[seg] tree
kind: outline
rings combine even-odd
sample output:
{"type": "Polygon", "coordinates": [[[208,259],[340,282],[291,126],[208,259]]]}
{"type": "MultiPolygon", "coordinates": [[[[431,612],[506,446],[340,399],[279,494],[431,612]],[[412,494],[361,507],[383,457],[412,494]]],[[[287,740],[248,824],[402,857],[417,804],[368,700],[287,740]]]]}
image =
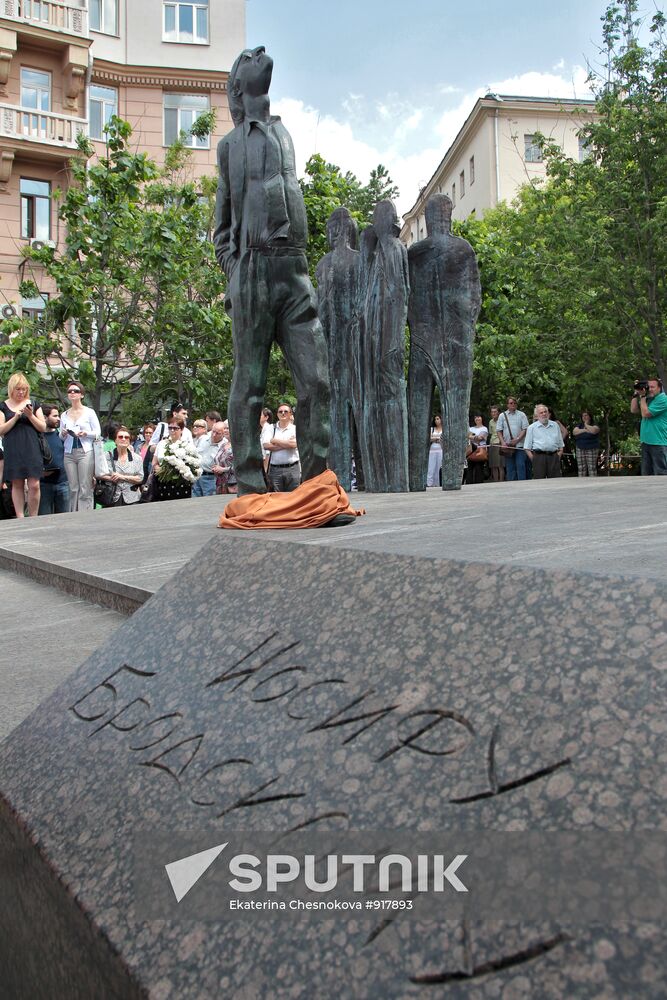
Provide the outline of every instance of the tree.
{"type": "Polygon", "coordinates": [[[591,72],[590,80],[596,95],[596,119],[581,131],[589,157],[579,164],[566,159],[556,145],[545,145],[552,188],[569,202],[571,210],[565,247],[589,287],[595,290],[596,312],[601,322],[606,320],[612,341],[629,346],[636,371],[657,372],[664,380],[667,367],[667,342],[664,325],[667,306],[667,54],[664,13],[658,12],[651,18],[648,45],[639,45],[638,0],[626,0],[621,4],[610,4],[602,18],[604,74],[591,72]]]}
{"type": "Polygon", "coordinates": [[[629,386],[638,375],[664,371],[667,252],[667,107],[664,15],[656,14],[651,21],[651,43],[643,48],[637,42],[636,2],[610,6],[603,17],[605,76],[592,78],[597,95],[596,116],[581,132],[589,156],[580,163],[569,160],[557,146],[542,138],[548,183],[525,185],[511,207],[502,205],[479,220],[470,218],[456,230],[470,240],[479,256],[484,298],[478,327],[473,398],[476,405],[502,400],[510,392],[521,395],[526,405],[542,400],[557,408],[559,415],[573,419],[584,405],[606,419],[614,436],[626,435],[636,424],[628,413],[629,386]]]}
{"type": "Polygon", "coordinates": [[[309,234],[308,255],[311,276],[314,276],[318,261],[329,251],[326,233],[327,222],[332,212],[339,207],[347,207],[362,230],[371,223],[374,207],[380,200],[397,198],[399,192],[382,163],[371,172],[368,184],[362,185],[355,175],[349,172],[344,175],[338,166],[326,162],[320,154],[314,154],[308,161],[306,167],[306,178],[300,181],[306,207],[309,234]]]}
{"type": "MultiPolygon", "coordinates": [[[[67,226],[63,252],[49,248],[25,250],[34,275],[21,286],[22,295],[37,295],[37,268],[53,280],[58,294],[48,302],[42,321],[19,323],[10,344],[0,347],[0,364],[16,366],[18,358],[34,378],[38,364],[50,391],[58,391],[69,377],[83,380],[92,406],[111,414],[134,394],[155,392],[155,401],[180,395],[198,401],[205,396],[213,374],[231,379],[230,325],[222,304],[225,284],[208,238],[212,209],[212,183],[196,184],[187,178],[189,153],[181,138],[169,151],[162,171],[144,154],[130,151],[131,127],[115,116],[106,127],[106,154],[95,164],[76,158],[71,165],[73,182],[61,199],[60,216],[67,226]]],[[[88,140],[80,136],[79,148],[88,157],[93,152],[88,140]]],[[[194,127],[211,128],[210,116],[194,127]]]]}

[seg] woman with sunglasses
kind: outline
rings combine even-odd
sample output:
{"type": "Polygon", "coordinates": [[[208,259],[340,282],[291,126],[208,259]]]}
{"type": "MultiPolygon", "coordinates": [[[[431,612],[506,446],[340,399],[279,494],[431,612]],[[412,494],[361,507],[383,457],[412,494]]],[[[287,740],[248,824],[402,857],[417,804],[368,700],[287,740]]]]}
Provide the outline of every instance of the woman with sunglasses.
{"type": "Polygon", "coordinates": [[[116,485],[112,506],[118,506],[131,505],[140,501],[141,495],[138,489],[143,480],[143,462],[140,454],[130,448],[130,431],[126,426],[121,425],[116,429],[115,440],[115,447],[107,456],[111,470],[109,474],[98,478],[109,480],[116,485]]]}
{"type": "MultiPolygon", "coordinates": [[[[167,424],[168,438],[163,438],[157,443],[153,459],[154,481],[154,501],[164,501],[178,499],[191,499],[192,483],[197,477],[189,480],[186,475],[182,475],[172,461],[165,461],[165,455],[170,453],[166,449],[182,443],[184,428],[184,418],[171,415],[167,424]],[[160,476],[165,468],[174,470],[168,479],[160,476]]],[[[199,474],[201,474],[201,462],[194,446],[191,442],[183,442],[185,449],[192,453],[199,464],[199,474]]]]}
{"type": "Polygon", "coordinates": [[[70,511],[92,510],[94,506],[93,484],[94,472],[94,462],[93,441],[101,436],[100,421],[92,408],[83,405],[84,387],[80,382],[72,380],[67,385],[67,393],[69,408],[62,413],[60,423],[60,435],[64,442],[64,465],[70,488],[70,511]]]}
{"type": "Polygon", "coordinates": [[[8,398],[0,404],[0,434],[4,448],[4,462],[3,479],[11,483],[11,491],[14,510],[17,518],[24,518],[25,488],[27,483],[28,516],[37,516],[40,498],[40,479],[44,470],[44,463],[41,452],[38,434],[46,430],[46,424],[40,404],[31,399],[29,385],[24,375],[18,371],[10,377],[8,384],[8,398]]]}

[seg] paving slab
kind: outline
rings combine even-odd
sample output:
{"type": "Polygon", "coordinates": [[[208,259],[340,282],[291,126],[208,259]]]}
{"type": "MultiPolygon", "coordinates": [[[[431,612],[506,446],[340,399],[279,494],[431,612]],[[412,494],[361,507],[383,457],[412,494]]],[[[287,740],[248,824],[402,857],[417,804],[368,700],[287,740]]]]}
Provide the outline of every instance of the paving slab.
{"type": "Polygon", "coordinates": [[[49,586],[40,584],[5,570],[0,570],[0,636],[0,741],[47,697],[125,620],[124,616],[110,609],[100,607],[49,586]]]}
{"type": "MultiPolygon", "coordinates": [[[[334,529],[261,532],[261,537],[277,541],[366,552],[389,553],[600,574],[610,574],[667,580],[667,561],[659,554],[667,551],[667,478],[632,477],[494,484],[466,487],[450,494],[435,489],[420,494],[351,494],[352,504],[368,512],[352,526],[334,529]]],[[[131,613],[193,556],[222,533],[216,519],[229,498],[212,497],[191,500],[0,523],[0,567],[52,582],[78,596],[131,613]]],[[[229,532],[224,537],[256,537],[259,532],[229,532]]]]}

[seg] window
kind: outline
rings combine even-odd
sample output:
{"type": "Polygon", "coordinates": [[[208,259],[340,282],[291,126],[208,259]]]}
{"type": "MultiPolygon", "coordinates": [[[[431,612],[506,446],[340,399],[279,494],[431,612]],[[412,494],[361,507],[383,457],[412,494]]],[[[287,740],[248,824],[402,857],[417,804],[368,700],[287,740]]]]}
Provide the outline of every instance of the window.
{"type": "MultiPolygon", "coordinates": [[[[51,73],[21,67],[21,92],[20,99],[22,108],[33,109],[40,111],[50,111],[51,83],[51,73]]],[[[47,118],[41,115],[24,113],[22,125],[24,134],[43,138],[47,137],[47,118]]]]}
{"type": "Polygon", "coordinates": [[[49,297],[48,293],[41,293],[33,298],[21,298],[21,308],[22,318],[33,320],[41,320],[49,297]]]}
{"type": "Polygon", "coordinates": [[[581,135],[578,139],[578,154],[579,162],[583,162],[591,157],[591,151],[589,145],[585,139],[581,135]]]}
{"type": "Polygon", "coordinates": [[[471,156],[469,162],[469,183],[470,185],[474,184],[475,178],[475,163],[474,156],[471,156]]]}
{"type": "Polygon", "coordinates": [[[50,182],[20,178],[21,219],[21,238],[47,240],[51,239],[50,208],[50,182]]]}
{"type": "Polygon", "coordinates": [[[38,20],[48,23],[49,19],[48,0],[24,0],[23,14],[27,19],[38,20]]]}
{"type": "Polygon", "coordinates": [[[456,206],[456,185],[454,182],[452,185],[452,193],[451,198],[453,206],[456,206]]]}
{"type": "Polygon", "coordinates": [[[195,2],[172,2],[166,0],[163,4],[163,41],[200,44],[208,42],[208,0],[195,0],[195,2]]]}
{"type": "Polygon", "coordinates": [[[525,161],[529,163],[538,163],[543,161],[542,152],[539,144],[537,143],[535,135],[529,134],[524,135],[525,157],[525,161]]]}
{"type": "Polygon", "coordinates": [[[90,137],[94,139],[104,139],[104,127],[113,115],[118,115],[118,91],[114,88],[106,87],[91,83],[89,98],[89,115],[90,137]]]}
{"type": "Polygon", "coordinates": [[[118,33],[117,13],[117,0],[89,0],[90,26],[91,29],[99,32],[115,35],[118,33]]]}
{"type": "MultiPolygon", "coordinates": [[[[209,98],[203,95],[181,94],[164,94],[164,145],[170,145],[178,138],[181,131],[187,133],[201,113],[209,110],[209,98]]],[[[185,142],[190,148],[209,149],[209,137],[198,138],[188,134],[185,142]]]]}
{"type": "Polygon", "coordinates": [[[465,178],[464,171],[461,171],[459,175],[459,189],[461,199],[465,194],[465,178]]]}

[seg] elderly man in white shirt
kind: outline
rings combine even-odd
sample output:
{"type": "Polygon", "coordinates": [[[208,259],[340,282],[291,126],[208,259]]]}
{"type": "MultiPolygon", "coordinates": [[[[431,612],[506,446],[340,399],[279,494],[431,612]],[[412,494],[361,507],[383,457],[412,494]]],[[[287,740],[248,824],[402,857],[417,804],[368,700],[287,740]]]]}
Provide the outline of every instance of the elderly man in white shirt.
{"type": "Polygon", "coordinates": [[[533,479],[548,479],[561,477],[561,470],[560,459],[563,452],[564,444],[560,428],[557,422],[550,420],[548,408],[543,404],[538,404],[535,410],[537,419],[528,428],[524,441],[524,450],[533,463],[533,479]]]}
{"type": "Polygon", "coordinates": [[[221,420],[214,423],[211,431],[196,438],[194,444],[202,460],[203,471],[201,477],[193,484],[192,497],[213,496],[216,492],[216,475],[213,469],[217,455],[225,435],[225,423],[221,420]]]}

